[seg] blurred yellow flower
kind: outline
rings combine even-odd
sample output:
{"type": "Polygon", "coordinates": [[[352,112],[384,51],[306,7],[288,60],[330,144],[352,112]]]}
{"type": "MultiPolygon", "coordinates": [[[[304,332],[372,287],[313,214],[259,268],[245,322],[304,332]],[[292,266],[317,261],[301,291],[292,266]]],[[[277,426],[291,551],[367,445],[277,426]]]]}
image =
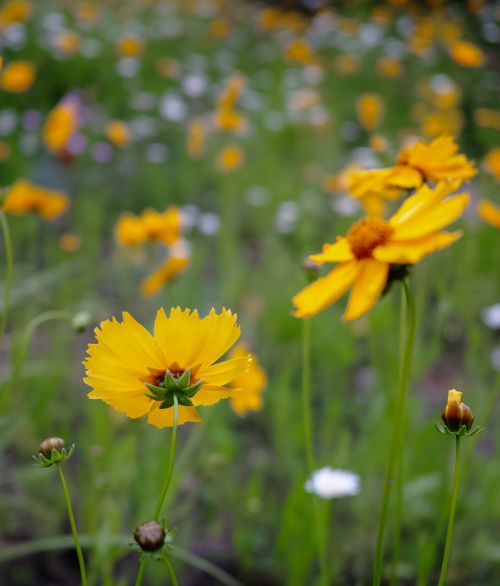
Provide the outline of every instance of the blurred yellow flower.
{"type": "Polygon", "coordinates": [[[116,45],[116,49],[118,53],[121,57],[139,57],[142,55],[144,48],[144,43],[137,35],[133,34],[123,34],[118,40],[116,45]]]}
{"type": "Polygon", "coordinates": [[[485,62],[485,56],[482,50],[472,43],[465,41],[458,41],[451,44],[450,51],[451,56],[456,63],[465,67],[474,68],[478,68],[483,66],[485,62]]]}
{"type": "Polygon", "coordinates": [[[106,124],[105,129],[105,134],[108,140],[112,143],[119,148],[123,148],[129,145],[131,140],[130,132],[127,124],[122,121],[118,120],[111,120],[106,124]]]}
{"type": "Polygon", "coordinates": [[[141,292],[144,297],[149,297],[155,294],[185,269],[189,263],[189,259],[188,256],[178,256],[172,255],[150,275],[144,280],[141,286],[141,292]]]}
{"type": "Polygon", "coordinates": [[[129,212],[123,213],[117,221],[115,229],[116,238],[121,245],[128,246],[142,244],[148,241],[157,241],[168,245],[172,245],[179,240],[182,226],[182,215],[180,209],[172,206],[163,212],[159,212],[149,208],[143,211],[141,215],[137,216],[129,212]]]}
{"type": "Polygon", "coordinates": [[[219,170],[223,172],[228,172],[233,171],[239,168],[242,164],[244,160],[245,155],[243,149],[239,145],[233,144],[224,148],[217,156],[216,165],[219,170]]]}
{"type": "Polygon", "coordinates": [[[88,395],[90,399],[100,399],[131,418],[147,417],[149,423],[159,428],[173,425],[174,410],[166,389],[164,398],[154,399],[147,384],[161,391],[167,384],[165,379],[181,384],[183,374],[189,378],[186,382],[194,394],[179,404],[179,423],[201,421],[195,406],[202,405],[211,405],[231,396],[237,392],[225,386],[246,372],[250,359],[248,355],[217,362],[233,345],[240,337],[240,329],[236,322],[238,316],[225,309],[218,315],[213,308],[207,317],[201,318],[196,310],[178,308],[171,308],[168,317],[162,307],[157,313],[152,334],[140,324],[128,313],[124,311],[121,323],[115,318],[103,322],[95,330],[97,343],[89,344],[87,350],[85,383],[93,389],[88,395]]]}
{"type": "Polygon", "coordinates": [[[210,35],[215,38],[220,39],[224,39],[230,34],[231,30],[231,25],[229,21],[223,18],[219,18],[211,22],[209,30],[210,35]]]}
{"type": "Polygon", "coordinates": [[[337,72],[342,75],[353,75],[357,73],[361,70],[361,63],[360,59],[356,55],[348,54],[340,54],[335,60],[334,65],[337,72]]]}
{"type": "Polygon", "coordinates": [[[59,246],[64,252],[71,253],[77,252],[80,249],[81,243],[80,237],[73,233],[63,233],[59,239],[59,246]]]}
{"type": "Polygon", "coordinates": [[[500,130],[500,111],[486,108],[479,108],[474,111],[474,120],[479,127],[486,128],[497,130],[500,130]]]}
{"type": "Polygon", "coordinates": [[[67,30],[63,31],[56,35],[54,42],[55,48],[62,54],[66,56],[70,56],[74,55],[79,51],[80,47],[80,36],[74,31],[67,30]]]}
{"type": "Polygon", "coordinates": [[[30,89],[35,81],[36,71],[35,67],[30,61],[24,60],[16,60],[9,63],[4,67],[0,74],[0,88],[11,93],[22,93],[30,89]]]}
{"type": "Polygon", "coordinates": [[[495,147],[487,153],[483,161],[486,171],[493,175],[496,181],[500,181],[500,147],[495,147]]]}
{"type": "Polygon", "coordinates": [[[48,114],[44,125],[42,134],[44,143],[51,152],[56,153],[65,147],[77,128],[77,107],[75,103],[71,101],[64,101],[59,104],[48,114]]]}
{"type": "Polygon", "coordinates": [[[87,25],[91,25],[95,23],[99,18],[100,14],[100,10],[98,6],[92,2],[82,2],[77,6],[76,11],[77,17],[81,20],[87,25]]]}
{"type": "Polygon", "coordinates": [[[285,53],[285,58],[292,62],[304,65],[308,65],[317,63],[318,59],[312,47],[303,39],[297,38],[290,42],[285,48],[284,55],[285,53]]]}
{"type": "Polygon", "coordinates": [[[24,179],[20,179],[10,188],[2,206],[5,212],[17,215],[23,215],[32,212],[39,214],[44,220],[51,220],[56,218],[66,212],[69,207],[69,200],[67,196],[60,192],[35,185],[24,179]]]}
{"type": "Polygon", "coordinates": [[[365,130],[372,131],[380,125],[384,112],[384,104],[382,99],[379,95],[372,93],[366,93],[359,96],[356,102],[356,106],[358,121],[365,130]]]}
{"type": "Polygon", "coordinates": [[[246,118],[234,109],[226,108],[220,108],[215,112],[214,119],[214,125],[217,130],[232,132],[238,132],[244,129],[246,125],[246,118]]]}
{"type": "Polygon", "coordinates": [[[237,377],[232,381],[230,385],[236,392],[229,398],[230,406],[237,415],[242,416],[251,411],[257,411],[261,409],[263,403],[262,398],[262,394],[266,386],[267,382],[266,374],[259,364],[255,355],[251,354],[245,344],[241,343],[236,346],[231,354],[231,358],[235,359],[250,356],[251,360],[248,370],[237,377]]]}
{"type": "Polygon", "coordinates": [[[500,228],[500,208],[496,207],[494,204],[489,201],[485,200],[480,200],[477,207],[477,211],[479,216],[486,222],[492,226],[496,228],[500,228]]]}
{"type": "Polygon", "coordinates": [[[309,257],[314,263],[338,263],[330,273],[304,288],[293,299],[296,317],[305,318],[315,315],[336,301],[352,286],[347,308],[343,316],[344,320],[356,319],[369,311],[382,293],[388,281],[390,265],[395,264],[414,264],[430,253],[450,245],[462,236],[460,231],[449,233],[440,230],[460,217],[469,200],[468,193],[446,197],[459,187],[459,181],[439,183],[433,191],[425,184],[412,196],[408,198],[388,221],[378,217],[367,217],[353,224],[345,237],[338,237],[334,244],[324,244],[322,252],[309,257]]]}
{"type": "Polygon", "coordinates": [[[5,28],[14,23],[22,23],[27,21],[31,13],[31,3],[26,0],[10,0],[4,4],[0,10],[0,28],[5,28]]]}
{"type": "Polygon", "coordinates": [[[403,71],[403,67],[401,62],[399,59],[389,56],[382,56],[377,63],[377,70],[380,75],[391,78],[400,76],[403,71]]]}
{"type": "Polygon", "coordinates": [[[207,133],[205,121],[201,118],[192,118],[187,125],[186,140],[186,149],[189,157],[194,160],[199,160],[204,157],[206,150],[206,139],[207,133]]]}

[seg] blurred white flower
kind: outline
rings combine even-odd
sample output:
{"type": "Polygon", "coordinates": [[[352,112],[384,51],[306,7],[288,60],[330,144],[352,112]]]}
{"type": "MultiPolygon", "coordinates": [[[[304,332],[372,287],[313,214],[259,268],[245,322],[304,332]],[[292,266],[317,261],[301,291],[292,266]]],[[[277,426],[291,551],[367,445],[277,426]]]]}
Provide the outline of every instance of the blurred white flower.
{"type": "Polygon", "coordinates": [[[315,471],[305,483],[305,491],[316,495],[322,498],[327,499],[339,498],[347,496],[355,496],[359,494],[360,490],[360,477],[356,474],[350,471],[341,469],[336,469],[326,466],[315,471]]]}
{"type": "Polygon", "coordinates": [[[500,329],[500,302],[491,306],[483,308],[481,312],[482,322],[487,326],[492,329],[500,329]]]}

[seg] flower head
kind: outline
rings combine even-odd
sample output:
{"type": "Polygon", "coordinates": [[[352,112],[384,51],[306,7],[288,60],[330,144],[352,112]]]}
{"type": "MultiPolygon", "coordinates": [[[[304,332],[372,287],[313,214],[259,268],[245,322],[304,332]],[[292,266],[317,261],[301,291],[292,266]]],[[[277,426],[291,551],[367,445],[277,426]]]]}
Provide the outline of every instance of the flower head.
{"type": "Polygon", "coordinates": [[[237,392],[229,399],[231,407],[236,414],[240,416],[244,415],[249,411],[258,411],[262,406],[262,393],[267,383],[266,375],[254,355],[249,353],[247,346],[241,343],[236,346],[231,354],[231,358],[240,358],[246,356],[251,356],[251,361],[248,370],[244,373],[233,380],[230,386],[237,392]]]}
{"type": "Polygon", "coordinates": [[[125,246],[130,246],[142,244],[148,241],[157,241],[168,245],[172,245],[179,240],[182,223],[182,215],[180,210],[174,206],[162,212],[158,212],[150,208],[144,210],[139,217],[129,212],[122,214],[117,223],[115,229],[118,242],[125,246]]]}
{"type": "Polygon", "coordinates": [[[47,116],[43,130],[43,140],[49,151],[56,153],[64,149],[77,128],[78,105],[75,99],[66,99],[56,106],[47,116]]]}
{"type": "Polygon", "coordinates": [[[443,421],[450,431],[454,432],[459,431],[463,424],[465,426],[467,431],[469,431],[474,421],[474,417],[469,407],[460,401],[463,393],[454,389],[448,390],[448,399],[441,416],[443,421]]]}
{"type": "Polygon", "coordinates": [[[477,211],[480,217],[487,223],[496,228],[500,228],[500,209],[491,202],[487,200],[480,200],[477,207],[477,211]]]}
{"type": "Polygon", "coordinates": [[[189,256],[172,255],[144,280],[141,286],[141,292],[144,297],[149,297],[155,294],[185,269],[189,263],[189,256]]]}
{"type": "Polygon", "coordinates": [[[314,494],[324,499],[328,499],[339,498],[347,496],[355,496],[359,494],[360,490],[360,476],[348,470],[336,469],[326,466],[315,471],[306,482],[305,487],[306,492],[314,494]]]}
{"type": "Polygon", "coordinates": [[[127,125],[123,121],[117,120],[112,120],[105,126],[105,134],[109,141],[119,148],[123,148],[129,145],[131,138],[130,131],[127,125]]]}
{"type": "Polygon", "coordinates": [[[321,253],[311,255],[310,259],[318,264],[333,262],[338,263],[330,273],[304,288],[293,299],[296,316],[302,318],[313,316],[337,300],[352,286],[347,308],[343,316],[344,320],[356,319],[370,310],[380,296],[387,284],[391,265],[414,264],[430,253],[449,245],[461,237],[461,232],[446,232],[440,231],[459,217],[470,199],[467,193],[446,197],[458,187],[458,182],[443,183],[432,190],[425,185],[403,203],[397,212],[387,221],[377,217],[367,217],[355,223],[344,237],[338,237],[334,244],[325,244],[321,253]]]}
{"type": "Polygon", "coordinates": [[[213,308],[206,317],[201,318],[196,310],[182,310],[178,307],[171,309],[168,316],[162,307],[157,313],[152,334],[140,324],[128,313],[124,311],[121,322],[115,318],[103,322],[95,330],[97,342],[88,346],[87,351],[85,383],[94,389],[87,395],[92,399],[100,399],[132,418],[147,417],[148,422],[160,428],[173,425],[172,395],[178,392],[179,410],[179,423],[200,421],[196,406],[214,404],[238,392],[225,386],[246,372],[250,358],[246,355],[217,362],[233,345],[239,337],[240,329],[236,322],[237,316],[225,309],[218,315],[213,308]]]}
{"type": "Polygon", "coordinates": [[[22,215],[32,212],[38,213],[43,219],[48,220],[55,219],[67,211],[69,204],[69,200],[67,196],[60,192],[37,186],[24,179],[19,179],[11,188],[8,193],[2,206],[5,212],[17,215],[22,215]]]}
{"type": "Polygon", "coordinates": [[[22,93],[30,89],[35,80],[36,72],[35,66],[30,61],[22,60],[16,60],[18,61],[13,61],[6,65],[0,75],[0,88],[11,93],[22,93]]]}

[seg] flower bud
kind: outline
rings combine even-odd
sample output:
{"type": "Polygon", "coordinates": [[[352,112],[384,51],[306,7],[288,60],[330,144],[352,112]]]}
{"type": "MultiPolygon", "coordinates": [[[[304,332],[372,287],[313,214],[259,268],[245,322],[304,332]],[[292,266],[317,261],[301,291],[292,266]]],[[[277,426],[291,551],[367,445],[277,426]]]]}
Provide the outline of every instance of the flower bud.
{"type": "Polygon", "coordinates": [[[43,455],[49,459],[51,455],[53,450],[61,451],[65,446],[65,442],[62,438],[56,437],[46,438],[40,445],[39,448],[39,453],[43,455]]]}
{"type": "Polygon", "coordinates": [[[155,551],[161,548],[165,541],[166,534],[164,529],[157,521],[147,521],[138,526],[134,532],[134,538],[143,551],[155,551]]]}
{"type": "Polygon", "coordinates": [[[91,318],[90,314],[86,311],[80,311],[73,316],[72,321],[72,327],[77,333],[81,333],[86,331],[91,322],[91,318]]]}
{"type": "Polygon", "coordinates": [[[450,431],[456,432],[459,431],[462,426],[465,425],[467,431],[469,431],[474,421],[474,417],[469,407],[461,402],[462,392],[453,389],[448,391],[448,400],[441,416],[443,421],[450,431]]]}

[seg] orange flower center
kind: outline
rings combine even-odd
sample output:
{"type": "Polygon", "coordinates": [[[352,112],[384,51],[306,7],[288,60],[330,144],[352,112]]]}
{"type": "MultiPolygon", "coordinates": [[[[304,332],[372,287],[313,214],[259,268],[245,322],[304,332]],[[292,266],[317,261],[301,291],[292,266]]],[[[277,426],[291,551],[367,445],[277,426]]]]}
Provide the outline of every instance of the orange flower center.
{"type": "Polygon", "coordinates": [[[371,257],[373,250],[378,246],[387,242],[393,231],[392,227],[383,219],[375,217],[369,217],[356,222],[348,231],[346,237],[352,252],[358,260],[371,257]]]}

